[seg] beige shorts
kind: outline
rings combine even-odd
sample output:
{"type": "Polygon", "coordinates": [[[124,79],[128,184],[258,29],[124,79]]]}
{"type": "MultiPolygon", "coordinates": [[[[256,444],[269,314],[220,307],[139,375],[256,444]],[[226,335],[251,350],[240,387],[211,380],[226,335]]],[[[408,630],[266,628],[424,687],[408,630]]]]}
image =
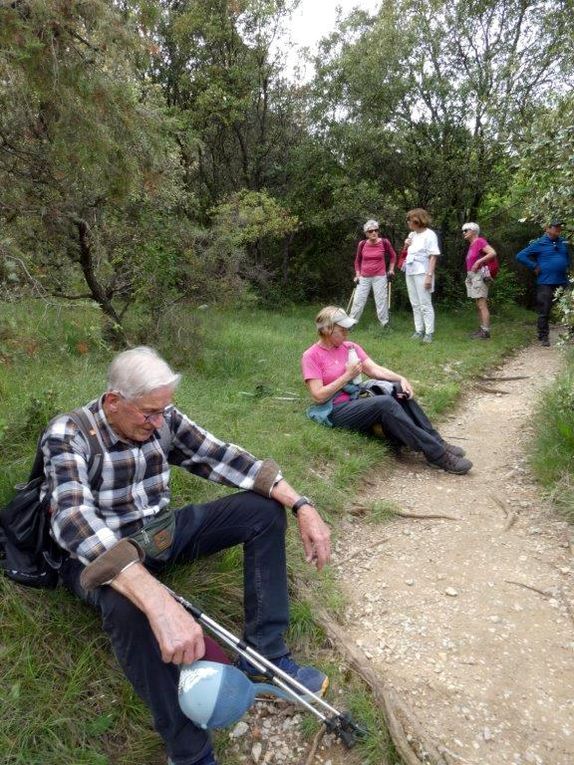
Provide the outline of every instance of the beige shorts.
{"type": "Polygon", "coordinates": [[[489,290],[489,281],[485,281],[480,273],[471,271],[467,273],[467,275],[465,283],[468,297],[473,299],[482,298],[487,298],[489,290]]]}

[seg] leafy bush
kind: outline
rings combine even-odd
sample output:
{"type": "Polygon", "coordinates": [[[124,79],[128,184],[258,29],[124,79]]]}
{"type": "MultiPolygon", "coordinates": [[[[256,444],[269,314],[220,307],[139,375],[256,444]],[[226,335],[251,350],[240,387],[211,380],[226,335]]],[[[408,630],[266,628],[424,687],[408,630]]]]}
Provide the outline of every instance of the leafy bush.
{"type": "Polygon", "coordinates": [[[561,336],[562,342],[571,341],[574,337],[574,277],[570,277],[570,279],[568,287],[562,287],[557,290],[555,297],[555,311],[558,321],[563,325],[564,330],[561,336]]]}
{"type": "Polygon", "coordinates": [[[563,375],[545,392],[536,417],[536,436],[532,456],[532,463],[539,480],[545,485],[554,504],[570,521],[574,523],[574,356],[572,352],[567,362],[567,372],[563,375]]]}
{"type": "Polygon", "coordinates": [[[502,266],[497,276],[489,293],[489,305],[492,311],[495,313],[520,303],[526,291],[525,285],[521,284],[515,272],[502,266]]]}

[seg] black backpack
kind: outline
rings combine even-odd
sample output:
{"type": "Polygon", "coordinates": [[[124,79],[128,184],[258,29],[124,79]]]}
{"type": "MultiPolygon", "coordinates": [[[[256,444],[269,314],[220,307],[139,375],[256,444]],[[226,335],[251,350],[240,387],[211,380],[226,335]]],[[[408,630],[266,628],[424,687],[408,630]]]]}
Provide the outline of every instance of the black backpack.
{"type": "MultiPolygon", "coordinates": [[[[58,546],[50,534],[49,495],[40,500],[40,492],[44,479],[44,465],[43,454],[40,447],[40,437],[33,466],[27,482],[16,486],[16,495],[0,513],[0,570],[9,578],[24,585],[40,588],[55,588],[58,582],[58,570],[66,553],[58,546]]],[[[89,481],[92,486],[100,478],[102,466],[102,449],[91,412],[85,407],[80,407],[67,414],[76,423],[90,444],[90,455],[88,466],[89,481]]]]}

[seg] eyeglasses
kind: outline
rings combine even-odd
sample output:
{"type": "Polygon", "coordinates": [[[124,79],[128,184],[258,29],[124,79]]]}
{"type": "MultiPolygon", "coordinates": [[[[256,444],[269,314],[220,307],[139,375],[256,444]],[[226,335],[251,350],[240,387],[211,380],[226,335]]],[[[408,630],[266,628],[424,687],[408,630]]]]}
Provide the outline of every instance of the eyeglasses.
{"type": "Polygon", "coordinates": [[[156,411],[146,413],[139,408],[133,401],[124,398],[141,416],[143,419],[143,423],[151,422],[155,419],[156,420],[159,418],[165,418],[174,408],[172,404],[168,405],[164,409],[156,411]]]}
{"type": "Polygon", "coordinates": [[[368,234],[372,233],[377,232],[380,230],[378,229],[367,229],[366,233],[368,234]]]}
{"type": "Polygon", "coordinates": [[[463,233],[467,233],[468,232],[473,230],[469,228],[463,228],[462,231],[463,233]]]}

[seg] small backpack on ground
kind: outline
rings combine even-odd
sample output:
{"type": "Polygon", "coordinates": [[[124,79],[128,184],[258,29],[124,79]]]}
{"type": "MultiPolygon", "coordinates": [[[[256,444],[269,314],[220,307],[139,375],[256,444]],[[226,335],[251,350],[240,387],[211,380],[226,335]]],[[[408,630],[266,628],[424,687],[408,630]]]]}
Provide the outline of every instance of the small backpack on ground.
{"type": "MultiPolygon", "coordinates": [[[[40,491],[45,478],[43,454],[40,445],[40,437],[33,466],[27,482],[16,486],[16,495],[0,513],[0,568],[6,576],[15,581],[28,586],[40,588],[55,588],[58,581],[58,570],[65,554],[50,535],[49,494],[40,500],[40,491]]],[[[76,424],[88,441],[90,448],[88,471],[90,486],[100,478],[102,467],[102,449],[91,412],[85,407],[80,407],[67,414],[76,424]]]]}

